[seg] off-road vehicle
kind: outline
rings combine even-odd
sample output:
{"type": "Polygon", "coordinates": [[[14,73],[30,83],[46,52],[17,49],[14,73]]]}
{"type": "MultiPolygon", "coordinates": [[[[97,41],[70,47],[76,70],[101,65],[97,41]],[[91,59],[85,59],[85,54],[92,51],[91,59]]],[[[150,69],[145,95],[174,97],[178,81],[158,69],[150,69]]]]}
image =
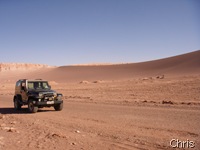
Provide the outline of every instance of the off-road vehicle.
{"type": "Polygon", "coordinates": [[[28,105],[28,108],[29,112],[34,113],[38,112],[38,108],[49,107],[54,107],[55,110],[58,111],[62,110],[63,106],[62,94],[60,93],[56,93],[56,91],[51,90],[51,86],[48,83],[48,82],[41,79],[31,80],[25,79],[21,79],[16,82],[15,90],[15,94],[13,100],[14,104],[14,108],[17,110],[20,110],[23,105],[28,105]]]}

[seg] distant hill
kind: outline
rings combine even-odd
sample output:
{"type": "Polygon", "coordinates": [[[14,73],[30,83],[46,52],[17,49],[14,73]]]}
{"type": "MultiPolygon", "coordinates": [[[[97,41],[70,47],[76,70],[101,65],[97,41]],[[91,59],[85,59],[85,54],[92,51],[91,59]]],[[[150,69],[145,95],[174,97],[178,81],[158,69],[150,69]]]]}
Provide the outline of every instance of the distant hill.
{"type": "Polygon", "coordinates": [[[78,66],[64,66],[56,68],[53,69],[49,71],[49,75],[47,79],[62,81],[66,81],[67,82],[72,81],[89,80],[87,81],[94,80],[110,80],[123,79],[139,77],[144,77],[161,75],[176,76],[198,74],[200,74],[200,50],[197,51],[172,57],[152,61],[137,63],[126,64],[110,65],[78,66]]]}
{"type": "Polygon", "coordinates": [[[123,64],[111,65],[101,65],[67,66],[58,67],[50,68],[46,65],[42,65],[38,64],[34,65],[29,64],[0,64],[0,71],[7,70],[6,73],[10,73],[8,70],[16,70],[17,73],[15,74],[6,74],[5,71],[0,74],[2,79],[10,78],[8,79],[27,78],[42,78],[48,80],[59,82],[78,82],[84,80],[90,81],[99,80],[116,80],[133,78],[146,77],[154,77],[158,75],[175,76],[196,75],[200,75],[200,50],[197,51],[172,57],[157,60],[138,63],[123,64]],[[26,73],[20,73],[19,69],[26,70],[26,73]],[[29,71],[30,68],[34,69],[36,71],[29,71]]]}
{"type": "Polygon", "coordinates": [[[8,71],[12,71],[25,70],[33,70],[43,68],[47,68],[48,66],[49,65],[36,64],[20,63],[0,63],[0,72],[8,71]]]}

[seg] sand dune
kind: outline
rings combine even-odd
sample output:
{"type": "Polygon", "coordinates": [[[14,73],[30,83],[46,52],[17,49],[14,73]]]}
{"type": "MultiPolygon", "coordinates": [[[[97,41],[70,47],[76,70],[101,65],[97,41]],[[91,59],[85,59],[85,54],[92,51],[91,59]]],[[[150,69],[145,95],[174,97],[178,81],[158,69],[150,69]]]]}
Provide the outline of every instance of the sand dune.
{"type": "MultiPolygon", "coordinates": [[[[48,80],[52,80],[58,82],[79,82],[85,80],[91,81],[96,80],[115,80],[135,78],[142,77],[152,77],[160,75],[175,76],[187,75],[200,74],[200,50],[197,51],[163,59],[145,62],[137,63],[126,64],[106,65],[99,65],[69,66],[65,66],[50,68],[44,65],[37,65],[33,66],[23,65],[20,64],[19,66],[15,65],[12,69],[13,63],[11,66],[7,65],[10,70],[15,72],[14,74],[10,74],[9,71],[0,74],[2,80],[8,77],[7,74],[9,74],[9,79],[26,78],[42,78],[48,80]],[[36,68],[30,72],[31,70],[27,68],[36,68]],[[24,73],[21,71],[27,71],[24,73]]],[[[5,65],[1,65],[1,70],[9,70],[9,69],[5,69],[5,65]]]]}
{"type": "Polygon", "coordinates": [[[198,74],[200,73],[200,68],[199,70],[200,64],[200,50],[198,51],[197,51],[181,55],[163,59],[145,62],[140,63],[124,64],[113,65],[83,66],[64,66],[56,68],[53,69],[48,71],[48,77],[43,76],[50,80],[65,81],[69,82],[72,81],[79,81],[86,80],[90,81],[95,80],[112,80],[125,79],[139,77],[147,77],[152,76],[152,77],[160,75],[175,76],[187,75],[198,74]]]}

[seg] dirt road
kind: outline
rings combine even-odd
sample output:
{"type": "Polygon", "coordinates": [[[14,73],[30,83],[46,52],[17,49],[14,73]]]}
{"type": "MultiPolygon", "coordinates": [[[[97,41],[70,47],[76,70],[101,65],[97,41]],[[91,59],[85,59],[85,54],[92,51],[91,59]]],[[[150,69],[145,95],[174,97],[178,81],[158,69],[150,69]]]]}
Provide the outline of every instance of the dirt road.
{"type": "Polygon", "coordinates": [[[182,107],[166,105],[162,106],[146,105],[134,106],[111,104],[100,104],[76,102],[69,102],[65,100],[63,111],[57,112],[50,108],[41,109],[38,113],[33,114],[27,113],[27,108],[25,107],[20,111],[13,110],[12,95],[5,96],[0,96],[0,149],[9,150],[14,149],[18,150],[29,149],[74,149],[173,149],[170,145],[170,140],[174,139],[178,139],[181,141],[193,141],[195,144],[195,149],[200,149],[200,129],[199,131],[200,123],[200,110],[199,106],[188,106],[182,107]]]}

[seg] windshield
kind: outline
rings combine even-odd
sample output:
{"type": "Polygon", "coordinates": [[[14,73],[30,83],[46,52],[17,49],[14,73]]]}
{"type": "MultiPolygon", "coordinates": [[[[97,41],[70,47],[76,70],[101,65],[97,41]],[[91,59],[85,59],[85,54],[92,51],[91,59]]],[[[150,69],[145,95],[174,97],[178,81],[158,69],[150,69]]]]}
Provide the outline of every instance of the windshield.
{"type": "Polygon", "coordinates": [[[31,90],[44,89],[50,89],[50,87],[48,83],[49,82],[41,81],[28,81],[28,89],[31,90]]]}

